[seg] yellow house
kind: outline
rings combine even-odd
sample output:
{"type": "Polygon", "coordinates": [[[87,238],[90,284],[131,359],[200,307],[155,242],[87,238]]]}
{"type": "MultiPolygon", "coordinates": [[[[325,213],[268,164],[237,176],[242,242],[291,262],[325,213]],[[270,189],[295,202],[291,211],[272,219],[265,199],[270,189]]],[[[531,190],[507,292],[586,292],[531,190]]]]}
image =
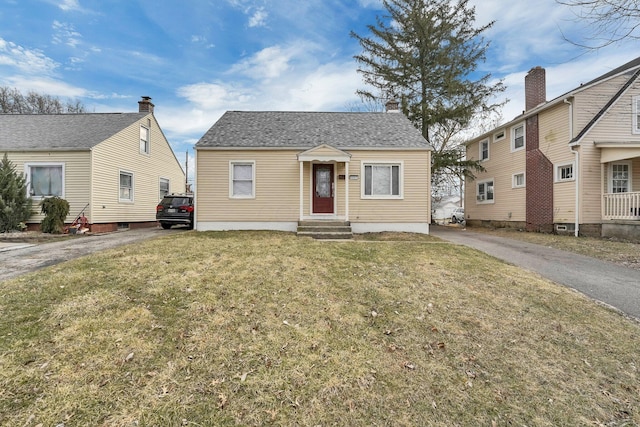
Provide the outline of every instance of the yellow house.
{"type": "Polygon", "coordinates": [[[397,111],[384,113],[289,112],[253,112],[231,111],[225,113],[205,134],[196,145],[196,230],[260,229],[290,231],[322,237],[348,236],[353,232],[359,233],[389,231],[428,233],[430,220],[430,175],[431,147],[409,120],[397,111]]]}
{"type": "Polygon", "coordinates": [[[165,193],[185,192],[185,174],[154,116],[151,98],[143,96],[137,113],[110,113],[39,115],[0,115],[0,155],[6,153],[18,171],[23,171],[27,179],[27,185],[37,211],[29,220],[29,226],[37,226],[43,218],[37,205],[44,197],[58,196],[70,202],[70,212],[65,221],[69,223],[84,214],[92,232],[111,231],[125,227],[155,226],[155,207],[165,193]]]}
{"type": "Polygon", "coordinates": [[[533,68],[525,78],[526,109],[522,114],[509,122],[467,142],[466,147],[467,159],[481,160],[486,171],[479,173],[474,181],[467,181],[465,191],[465,206],[468,225],[485,225],[513,227],[537,231],[640,239],[640,57],[550,101],[546,101],[546,71],[540,67],[533,68]]]}

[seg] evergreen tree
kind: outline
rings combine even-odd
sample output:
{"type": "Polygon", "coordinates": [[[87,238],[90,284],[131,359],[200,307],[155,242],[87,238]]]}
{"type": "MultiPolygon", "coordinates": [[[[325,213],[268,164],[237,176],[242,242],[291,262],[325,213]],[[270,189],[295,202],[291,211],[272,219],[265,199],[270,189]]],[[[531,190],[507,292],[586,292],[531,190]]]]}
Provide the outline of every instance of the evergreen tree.
{"type": "Polygon", "coordinates": [[[26,185],[26,178],[22,175],[17,173],[14,166],[5,153],[0,164],[0,232],[7,232],[21,229],[20,224],[26,222],[32,213],[32,199],[27,196],[26,185]]]}
{"type": "Polygon", "coordinates": [[[474,27],[475,7],[469,6],[468,0],[382,0],[388,15],[377,17],[377,24],[367,26],[372,36],[366,37],[351,33],[360,43],[363,53],[354,57],[360,65],[358,71],[363,77],[364,83],[374,89],[357,91],[363,100],[377,99],[380,93],[387,98],[396,98],[400,103],[402,111],[422,133],[426,140],[434,147],[432,171],[435,177],[448,171],[460,176],[473,177],[473,171],[484,170],[479,162],[466,160],[461,154],[461,138],[454,138],[466,129],[474,118],[491,116],[503,103],[492,103],[493,99],[505,89],[502,82],[490,83],[491,75],[478,72],[478,64],[486,59],[487,44],[481,34],[492,26],[492,22],[478,28],[474,27]]]}

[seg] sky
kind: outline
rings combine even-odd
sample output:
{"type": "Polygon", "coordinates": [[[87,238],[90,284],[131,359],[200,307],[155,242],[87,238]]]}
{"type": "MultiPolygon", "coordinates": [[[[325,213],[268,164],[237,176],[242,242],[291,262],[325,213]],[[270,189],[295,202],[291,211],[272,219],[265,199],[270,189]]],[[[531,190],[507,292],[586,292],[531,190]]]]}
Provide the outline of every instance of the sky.
{"type": "MultiPolygon", "coordinates": [[[[356,40],[349,35],[351,31],[367,37],[367,27],[385,14],[381,0],[0,0],[0,85],[18,89],[24,94],[30,91],[82,102],[88,112],[137,112],[140,96],[150,96],[155,106],[155,115],[179,160],[184,164],[188,156],[193,171],[193,144],[228,110],[353,111],[360,102],[355,91],[364,87],[353,57],[363,51],[356,40]]],[[[476,8],[476,27],[495,22],[483,35],[489,43],[486,62],[478,64],[479,72],[491,74],[493,81],[502,80],[508,89],[499,99],[508,99],[502,114],[506,123],[524,110],[524,77],[532,67],[541,66],[546,69],[547,99],[552,99],[639,56],[638,42],[630,40],[594,51],[587,51],[566,40],[582,41],[594,31],[575,17],[576,10],[549,0],[469,0],[476,8]]]]}

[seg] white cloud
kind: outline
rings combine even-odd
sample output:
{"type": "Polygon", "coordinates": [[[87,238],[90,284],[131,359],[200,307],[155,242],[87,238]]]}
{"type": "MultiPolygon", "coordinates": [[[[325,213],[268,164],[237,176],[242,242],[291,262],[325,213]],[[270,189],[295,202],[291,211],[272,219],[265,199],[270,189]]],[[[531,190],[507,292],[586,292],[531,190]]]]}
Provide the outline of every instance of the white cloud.
{"type": "Polygon", "coordinates": [[[77,98],[87,96],[88,92],[85,89],[73,86],[62,81],[48,78],[26,78],[22,76],[12,76],[5,78],[8,86],[15,87],[23,93],[26,93],[32,91],[43,94],[59,97],[63,99],[70,98],[77,98]]]}
{"type": "Polygon", "coordinates": [[[25,48],[14,43],[0,38],[0,65],[5,65],[16,69],[21,73],[32,75],[51,75],[60,66],[57,62],[47,56],[41,51],[36,49],[32,50],[25,48]]]}
{"type": "Polygon", "coordinates": [[[301,54],[305,47],[300,44],[284,48],[277,46],[268,47],[258,52],[254,55],[244,60],[233,66],[228,74],[232,75],[238,73],[257,80],[277,78],[290,68],[290,61],[295,57],[301,54]]]}
{"type": "Polygon", "coordinates": [[[52,39],[53,44],[65,44],[73,48],[77,47],[80,42],[82,35],[76,31],[73,25],[68,23],[64,23],[54,20],[52,27],[54,33],[52,39]]]}
{"type": "Polygon", "coordinates": [[[261,7],[256,10],[255,10],[253,14],[249,19],[248,26],[251,27],[259,27],[264,26],[266,25],[266,21],[268,17],[268,13],[264,10],[265,9],[261,7]]]}
{"type": "Polygon", "coordinates": [[[58,5],[59,8],[65,11],[76,10],[81,10],[78,0],[62,0],[58,5]]]}

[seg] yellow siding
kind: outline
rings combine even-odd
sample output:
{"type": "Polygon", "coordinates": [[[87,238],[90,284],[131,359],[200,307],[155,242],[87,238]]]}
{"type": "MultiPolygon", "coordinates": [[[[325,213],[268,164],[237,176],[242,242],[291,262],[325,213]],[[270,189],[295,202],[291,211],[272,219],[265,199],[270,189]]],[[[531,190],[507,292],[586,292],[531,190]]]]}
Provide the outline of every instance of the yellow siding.
{"type": "MultiPolygon", "coordinates": [[[[11,152],[7,153],[9,159],[14,165],[17,172],[25,173],[25,163],[64,163],[64,193],[63,198],[69,202],[70,206],[70,211],[66,221],[69,222],[73,221],[90,199],[90,151],[74,151],[72,152],[11,152]]],[[[39,223],[44,217],[40,212],[40,208],[37,204],[41,201],[37,198],[34,202],[34,211],[37,213],[31,217],[29,222],[39,223]]],[[[89,217],[89,212],[85,211],[86,216],[89,217]]]]}
{"type": "MultiPolygon", "coordinates": [[[[526,221],[526,187],[512,188],[513,174],[525,172],[526,166],[526,153],[524,149],[511,153],[510,128],[506,128],[506,137],[496,142],[490,138],[489,147],[489,158],[481,163],[487,171],[475,173],[475,180],[465,180],[465,213],[468,219],[477,220],[516,221],[526,221]],[[494,203],[479,203],[476,198],[476,186],[479,181],[483,181],[488,179],[494,179],[494,203]]],[[[486,138],[476,140],[467,146],[467,160],[479,160],[479,143],[486,138]]],[[[525,173],[525,183],[528,178],[525,173]]]]}
{"type": "Polygon", "coordinates": [[[153,115],[149,115],[94,147],[92,157],[92,170],[93,192],[91,204],[92,222],[96,223],[117,222],[138,222],[155,221],[155,208],[159,200],[159,186],[160,178],[170,179],[170,192],[180,193],[185,191],[185,175],[153,115]],[[134,173],[134,202],[119,202],[119,175],[121,170],[134,173]],[[147,126],[147,119],[151,120],[150,133],[150,155],[140,153],[139,139],[140,125],[147,126]]]}
{"type": "MultiPolygon", "coordinates": [[[[297,158],[298,150],[250,151],[216,150],[198,150],[196,166],[197,174],[197,222],[289,222],[298,220],[300,211],[300,164],[297,158]],[[229,161],[255,161],[256,189],[255,199],[234,199],[229,197],[229,161]]],[[[345,197],[347,182],[349,186],[349,218],[355,222],[428,222],[430,207],[430,153],[425,151],[353,151],[348,175],[358,175],[359,180],[338,179],[338,175],[346,175],[345,163],[337,163],[335,167],[336,181],[337,216],[344,217],[346,213],[345,197]],[[404,161],[404,200],[365,200],[361,198],[361,177],[360,169],[362,160],[404,161]]],[[[303,166],[303,216],[311,216],[311,188],[312,184],[311,163],[305,162],[303,166]]]]}

